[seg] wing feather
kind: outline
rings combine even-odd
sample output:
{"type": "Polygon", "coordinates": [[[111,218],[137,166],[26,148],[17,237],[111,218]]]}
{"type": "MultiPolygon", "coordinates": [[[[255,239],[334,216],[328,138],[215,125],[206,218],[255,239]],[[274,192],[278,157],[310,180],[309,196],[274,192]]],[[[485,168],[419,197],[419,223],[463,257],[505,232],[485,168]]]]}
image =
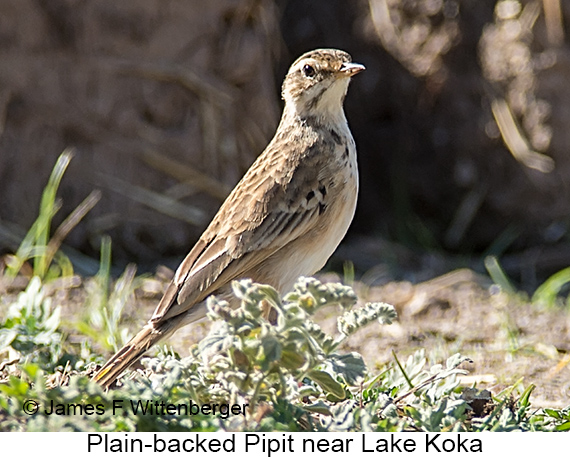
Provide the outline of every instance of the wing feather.
{"type": "Polygon", "coordinates": [[[283,144],[277,136],[245,175],[228,197],[207,229],[177,270],[175,278],[152,316],[153,321],[171,318],[187,311],[221,287],[247,273],[288,244],[311,230],[317,223],[323,202],[316,199],[308,200],[308,196],[313,196],[326,185],[321,178],[331,173],[323,173],[322,158],[319,153],[324,145],[310,142],[303,154],[286,154],[285,150],[293,146],[290,142],[283,144]],[[281,172],[279,176],[268,176],[268,162],[272,164],[269,169],[281,172]],[[303,167],[296,166],[301,159],[305,162],[303,167]]]}

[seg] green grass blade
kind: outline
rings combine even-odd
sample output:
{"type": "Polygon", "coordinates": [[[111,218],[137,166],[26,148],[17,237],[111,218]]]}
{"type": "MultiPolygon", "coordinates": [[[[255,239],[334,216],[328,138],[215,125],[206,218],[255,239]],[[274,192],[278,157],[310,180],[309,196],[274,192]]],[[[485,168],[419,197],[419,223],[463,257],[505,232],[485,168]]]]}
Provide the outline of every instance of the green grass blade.
{"type": "Polygon", "coordinates": [[[532,302],[552,307],[556,304],[558,295],[563,287],[570,282],[570,267],[569,267],[559,271],[551,276],[540,285],[532,296],[532,302]]]}
{"type": "MultiPolygon", "coordinates": [[[[47,246],[50,238],[50,229],[52,219],[55,213],[54,209],[56,206],[56,195],[62,178],[73,156],[73,151],[67,148],[59,157],[53,169],[41,199],[38,221],[42,221],[36,226],[35,241],[35,245],[47,246]]],[[[34,259],[34,273],[43,278],[47,272],[48,264],[47,256],[41,256],[34,259]]]]}
{"type": "Polygon", "coordinates": [[[512,285],[510,281],[501,266],[496,256],[487,256],[484,261],[484,264],[490,276],[494,283],[498,285],[506,292],[510,294],[516,294],[516,289],[512,285]]]}
{"type": "Polygon", "coordinates": [[[406,372],[404,368],[401,364],[394,350],[392,350],[392,354],[397,364],[407,383],[410,389],[414,388],[414,385],[406,372]]]}

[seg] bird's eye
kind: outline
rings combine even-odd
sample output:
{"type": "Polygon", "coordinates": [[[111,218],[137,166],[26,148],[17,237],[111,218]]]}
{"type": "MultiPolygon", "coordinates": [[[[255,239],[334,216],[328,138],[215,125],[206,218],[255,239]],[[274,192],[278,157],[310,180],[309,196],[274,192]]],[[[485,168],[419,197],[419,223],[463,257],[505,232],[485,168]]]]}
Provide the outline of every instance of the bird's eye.
{"type": "Polygon", "coordinates": [[[302,70],[305,76],[308,77],[312,77],[314,76],[316,72],[313,66],[307,64],[305,65],[304,65],[302,70]]]}

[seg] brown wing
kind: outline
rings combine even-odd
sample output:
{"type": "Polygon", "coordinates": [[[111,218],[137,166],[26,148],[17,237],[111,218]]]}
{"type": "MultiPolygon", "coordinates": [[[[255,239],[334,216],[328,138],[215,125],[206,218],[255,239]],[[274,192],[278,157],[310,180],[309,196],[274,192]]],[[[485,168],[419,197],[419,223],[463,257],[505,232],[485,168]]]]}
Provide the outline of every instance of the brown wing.
{"type": "Polygon", "coordinates": [[[291,242],[312,229],[326,204],[326,181],[328,161],[322,159],[322,148],[331,146],[314,142],[301,153],[290,150],[299,146],[296,142],[282,144],[278,136],[252,166],[224,203],[208,228],[177,270],[175,277],[153,315],[151,321],[167,319],[188,311],[196,304],[224,285],[246,273],[291,242]],[[298,166],[302,159],[303,167],[298,166]]]}

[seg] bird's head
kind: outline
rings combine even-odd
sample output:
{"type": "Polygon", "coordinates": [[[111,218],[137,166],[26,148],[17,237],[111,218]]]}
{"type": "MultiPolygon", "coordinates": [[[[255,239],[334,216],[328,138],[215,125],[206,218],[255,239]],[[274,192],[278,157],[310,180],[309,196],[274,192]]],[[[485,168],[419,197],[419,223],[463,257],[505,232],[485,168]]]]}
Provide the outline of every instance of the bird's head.
{"type": "Polygon", "coordinates": [[[287,74],[282,87],[282,96],[285,101],[285,109],[301,117],[312,116],[325,119],[344,116],[342,106],[351,77],[365,69],[363,65],[352,62],[351,56],[344,51],[333,49],[319,49],[303,54],[293,63],[287,74]]]}

